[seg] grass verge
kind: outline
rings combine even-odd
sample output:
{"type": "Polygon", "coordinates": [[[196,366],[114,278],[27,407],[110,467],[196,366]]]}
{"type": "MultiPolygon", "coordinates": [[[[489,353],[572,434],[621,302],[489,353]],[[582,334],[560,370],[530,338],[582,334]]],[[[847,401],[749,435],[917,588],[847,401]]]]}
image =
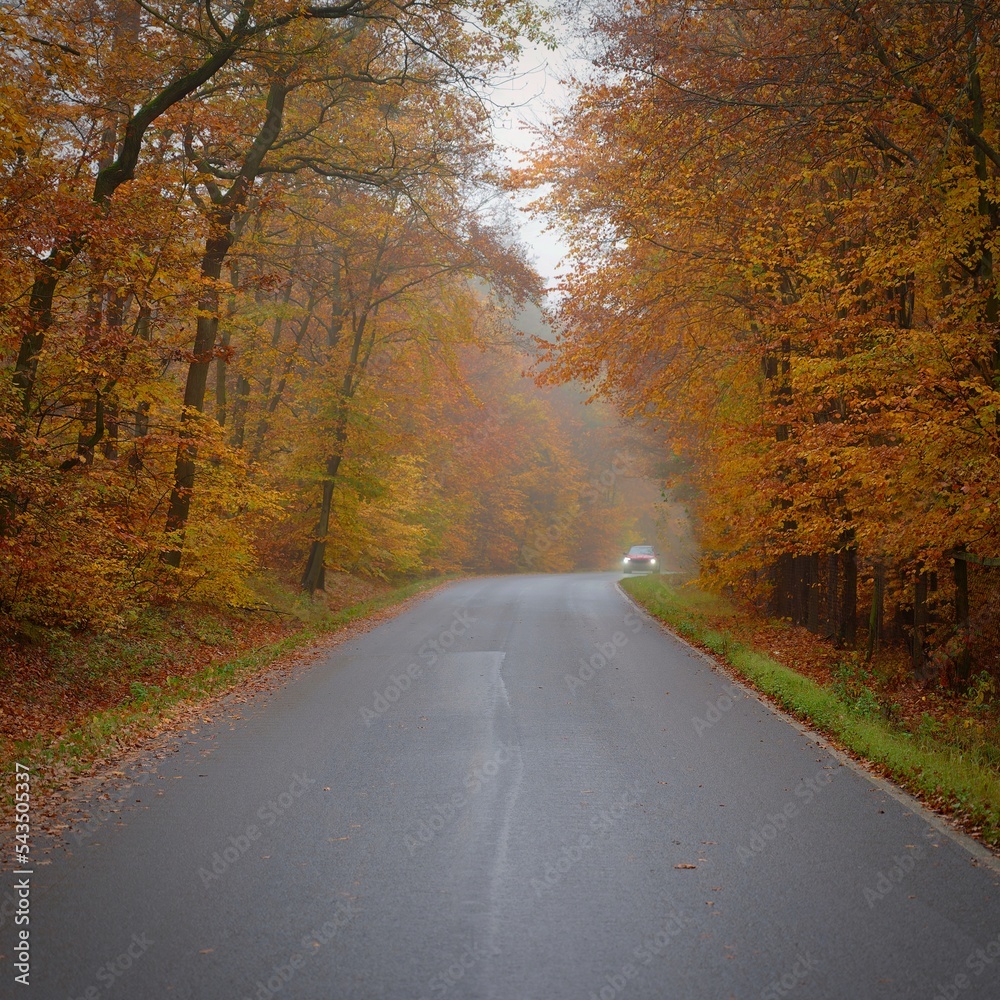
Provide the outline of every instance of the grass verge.
{"type": "Polygon", "coordinates": [[[915,732],[882,716],[874,690],[864,689],[869,698],[853,697],[842,684],[825,684],[784,664],[734,634],[739,625],[739,613],[721,599],[689,587],[673,587],[653,576],[623,580],[623,588],[654,616],[694,644],[709,651],[757,689],[787,711],[832,738],[840,746],[863,759],[931,806],[951,816],[966,830],[993,848],[1000,848],[1000,772],[983,760],[983,754],[948,737],[946,727],[923,725],[915,732]]]}
{"type": "Polygon", "coordinates": [[[75,774],[83,773],[159,730],[174,716],[257,676],[282,657],[441,584],[441,579],[411,583],[332,609],[268,582],[260,589],[279,618],[270,619],[268,629],[253,628],[254,610],[225,613],[200,607],[149,609],[128,634],[109,636],[51,634],[39,648],[44,678],[31,684],[30,671],[20,671],[18,679],[29,678],[18,691],[19,699],[4,703],[4,718],[32,712],[32,694],[47,685],[50,702],[64,706],[61,715],[49,710],[36,711],[34,724],[17,727],[0,738],[0,767],[9,774],[17,760],[33,768],[36,791],[59,787],[75,774]],[[74,695],[82,689],[90,693],[99,688],[104,689],[103,706],[92,700],[74,703],[74,695]],[[209,662],[197,664],[197,646],[202,649],[200,658],[209,662]],[[186,664],[175,662],[177,648],[186,664]],[[143,650],[142,662],[137,665],[137,650],[143,650]]]}

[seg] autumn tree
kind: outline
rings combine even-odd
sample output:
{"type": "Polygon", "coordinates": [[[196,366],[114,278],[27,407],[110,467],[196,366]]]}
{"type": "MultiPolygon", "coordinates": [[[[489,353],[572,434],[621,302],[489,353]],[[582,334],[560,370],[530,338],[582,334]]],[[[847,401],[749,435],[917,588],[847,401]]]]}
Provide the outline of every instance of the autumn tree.
{"type": "MultiPolygon", "coordinates": [[[[199,523],[184,536],[191,563],[178,584],[197,588],[231,568],[233,582],[252,565],[253,518],[277,516],[276,495],[222,422],[195,417],[206,398],[207,362],[218,362],[225,391],[228,359],[240,357],[240,337],[216,328],[223,311],[250,307],[232,322],[253,337],[253,312],[263,312],[280,265],[259,255],[243,289],[225,282],[224,262],[245,263],[230,256],[242,232],[260,250],[266,212],[280,208],[293,174],[353,180],[380,188],[402,183],[401,166],[415,167],[414,148],[433,160],[448,137],[410,118],[406,143],[395,118],[399,92],[441,94],[440,105],[515,50],[519,31],[534,31],[530,4],[379,3],[190,5],[110,2],[46,6],[3,11],[4,123],[2,201],[4,216],[3,393],[0,545],[4,562],[3,608],[35,608],[41,616],[85,621],[98,608],[114,617],[118,604],[110,597],[160,585],[148,559],[163,549],[176,553],[181,517],[170,515],[171,537],[162,539],[166,500],[197,500],[199,523]],[[203,460],[203,491],[190,492],[173,464],[194,442],[203,460]]],[[[250,385],[236,381],[237,416],[250,405],[250,385]]]]}
{"type": "Polygon", "coordinates": [[[995,494],[997,310],[991,248],[996,228],[996,19],[991,7],[960,2],[847,5],[826,2],[802,7],[639,3],[595,21],[602,73],[580,88],[576,106],[554,129],[526,182],[554,184],[542,205],[569,230],[580,264],[568,283],[562,314],[567,333],[551,347],[548,379],[583,375],[630,412],[667,419],[679,446],[695,447],[703,489],[707,570],[719,583],[752,582],[792,598],[778,610],[819,628],[818,592],[849,603],[858,559],[870,573],[866,597],[881,603],[881,581],[896,576],[900,606],[917,603],[912,588],[936,572],[945,597],[956,542],[991,556],[1000,527],[989,496],[995,494]]]}

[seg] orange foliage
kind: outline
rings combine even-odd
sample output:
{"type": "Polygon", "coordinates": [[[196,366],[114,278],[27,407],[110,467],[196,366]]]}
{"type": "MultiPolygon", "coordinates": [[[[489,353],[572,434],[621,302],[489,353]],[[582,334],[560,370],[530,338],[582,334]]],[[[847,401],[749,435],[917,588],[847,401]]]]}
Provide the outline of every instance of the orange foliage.
{"type": "Polygon", "coordinates": [[[665,420],[676,449],[696,456],[706,577],[718,584],[776,583],[770,569],[786,557],[855,556],[870,575],[880,566],[896,567],[901,606],[915,601],[909,587],[920,573],[939,572],[940,629],[956,623],[943,601],[951,598],[951,549],[960,544],[988,558],[1000,555],[1000,313],[993,256],[1000,225],[1000,50],[993,8],[947,0],[930,3],[888,0],[861,6],[640,2],[595,20],[594,35],[603,50],[595,77],[578,85],[575,106],[553,127],[521,184],[551,186],[537,204],[567,231],[578,263],[564,290],[561,336],[547,347],[543,381],[586,378],[626,413],[665,420]]]}
{"type": "Polygon", "coordinates": [[[579,471],[542,398],[517,385],[522,361],[499,343],[509,330],[510,302],[536,293],[538,283],[509,234],[480,207],[496,178],[485,106],[473,87],[515,55],[520,37],[540,37],[540,17],[531,2],[296,4],[274,0],[230,4],[221,23],[204,4],[75,0],[0,10],[0,615],[5,623],[120,626],[137,600],[187,595],[223,602],[245,598],[244,580],[262,560],[291,560],[320,543],[330,564],[380,575],[520,565],[528,534],[571,501],[579,471]],[[462,446],[462,425],[480,435],[484,448],[462,446]],[[328,523],[317,531],[317,506],[328,493],[328,523]],[[545,476],[533,470],[544,450],[545,476]],[[179,568],[161,562],[178,552],[179,568]]]}

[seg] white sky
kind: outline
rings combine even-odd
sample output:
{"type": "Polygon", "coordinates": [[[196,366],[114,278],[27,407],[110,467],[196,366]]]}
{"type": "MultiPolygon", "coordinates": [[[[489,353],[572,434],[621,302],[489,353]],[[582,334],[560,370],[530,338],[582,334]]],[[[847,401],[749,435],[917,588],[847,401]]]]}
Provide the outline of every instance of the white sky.
{"type": "MultiPolygon", "coordinates": [[[[494,139],[512,165],[517,165],[525,152],[538,140],[532,128],[551,123],[554,109],[568,105],[569,95],[564,83],[576,66],[578,73],[584,62],[572,54],[573,46],[570,34],[561,23],[557,28],[561,41],[560,47],[552,52],[539,45],[526,44],[520,60],[508,79],[500,81],[490,96],[497,108],[494,139]]],[[[555,284],[558,274],[566,269],[567,248],[557,232],[546,232],[546,221],[532,218],[523,208],[529,197],[515,198],[515,212],[520,221],[522,241],[533,257],[535,265],[550,286],[555,284]]]]}

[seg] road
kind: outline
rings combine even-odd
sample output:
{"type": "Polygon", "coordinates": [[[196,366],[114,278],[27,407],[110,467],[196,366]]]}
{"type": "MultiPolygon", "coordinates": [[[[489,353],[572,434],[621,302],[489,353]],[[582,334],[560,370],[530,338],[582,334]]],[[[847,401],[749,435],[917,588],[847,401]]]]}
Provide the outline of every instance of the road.
{"type": "MultiPolygon", "coordinates": [[[[633,607],[608,573],[475,579],[447,586],[371,632],[337,646],[263,701],[234,707],[193,732],[179,733],[136,773],[123,813],[99,815],[33,876],[31,997],[243,1000],[442,997],[505,1000],[664,1000],[668,998],[1000,998],[1000,874],[906,797],[876,781],[759,701],[633,607]]],[[[3,927],[5,987],[10,980],[10,921],[3,927]]]]}

